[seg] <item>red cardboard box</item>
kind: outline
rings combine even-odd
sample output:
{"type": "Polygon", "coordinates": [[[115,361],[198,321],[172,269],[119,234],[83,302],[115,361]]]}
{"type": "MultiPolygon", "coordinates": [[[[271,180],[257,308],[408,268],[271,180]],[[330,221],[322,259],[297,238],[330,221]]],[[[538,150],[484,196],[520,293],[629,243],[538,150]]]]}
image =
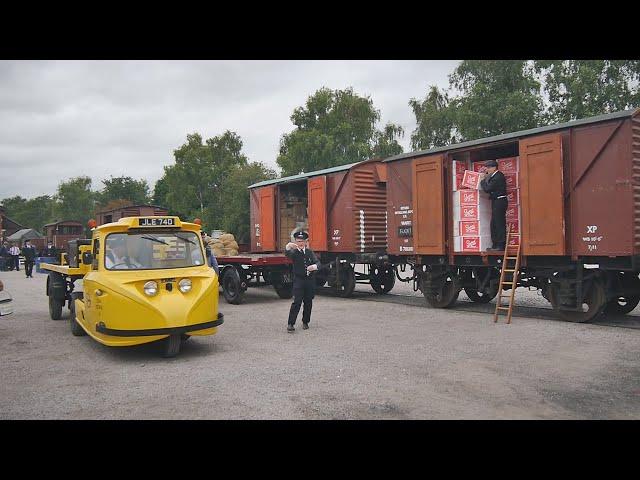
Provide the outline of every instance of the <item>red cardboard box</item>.
{"type": "Polygon", "coordinates": [[[454,209],[454,220],[459,221],[491,221],[491,209],[490,205],[481,205],[477,206],[471,205],[461,205],[454,209]]]}
{"type": "Polygon", "coordinates": [[[490,223],[477,221],[459,221],[459,236],[477,236],[484,235],[482,236],[490,235],[490,223]]]}
{"type": "Polygon", "coordinates": [[[480,201],[479,190],[463,189],[458,191],[454,192],[454,197],[453,199],[454,205],[479,205],[480,201]]]}
{"type": "Polygon", "coordinates": [[[505,174],[510,173],[517,173],[519,170],[519,157],[511,157],[509,158],[505,158],[497,160],[499,170],[505,174]]]}
{"type": "Polygon", "coordinates": [[[503,172],[505,176],[506,183],[506,187],[508,190],[511,189],[515,189],[519,188],[519,183],[518,174],[517,172],[509,173],[505,173],[503,172]]]}
{"type": "Polygon", "coordinates": [[[508,245],[515,246],[519,245],[520,243],[520,235],[514,235],[510,237],[508,245]]]}
{"type": "Polygon", "coordinates": [[[468,170],[468,167],[467,162],[463,161],[454,161],[452,162],[453,166],[453,172],[456,174],[464,174],[464,171],[468,170]]]}
{"type": "Polygon", "coordinates": [[[454,237],[454,251],[459,252],[478,252],[486,250],[491,244],[491,240],[490,236],[484,236],[480,235],[482,236],[454,237]]]}
{"type": "Polygon", "coordinates": [[[519,234],[520,232],[519,223],[519,219],[514,219],[510,220],[507,220],[507,230],[509,227],[510,224],[511,226],[511,232],[514,233],[519,234]]]}
{"type": "Polygon", "coordinates": [[[506,214],[506,218],[507,222],[514,220],[519,220],[520,216],[520,211],[518,203],[513,205],[508,205],[507,207],[506,214]]]}
{"type": "Polygon", "coordinates": [[[467,188],[474,189],[478,190],[480,183],[480,173],[469,170],[465,170],[462,185],[462,186],[467,188]]]}
{"type": "Polygon", "coordinates": [[[508,204],[511,205],[519,205],[519,189],[508,189],[507,192],[507,196],[508,204]]]}
{"type": "Polygon", "coordinates": [[[455,174],[453,177],[453,190],[455,191],[463,189],[462,182],[464,177],[464,173],[460,173],[462,174],[455,174]]]}
{"type": "Polygon", "coordinates": [[[484,162],[480,161],[481,162],[473,162],[472,165],[472,170],[475,172],[480,172],[484,171],[485,167],[484,166],[484,162]]]}

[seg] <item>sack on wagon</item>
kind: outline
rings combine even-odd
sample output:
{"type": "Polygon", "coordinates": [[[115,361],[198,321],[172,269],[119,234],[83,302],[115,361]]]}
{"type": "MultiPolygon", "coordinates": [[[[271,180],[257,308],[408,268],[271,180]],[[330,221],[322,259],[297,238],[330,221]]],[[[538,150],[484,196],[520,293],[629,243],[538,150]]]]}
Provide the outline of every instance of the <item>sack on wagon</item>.
{"type": "Polygon", "coordinates": [[[231,241],[235,240],[233,234],[227,233],[220,235],[219,240],[223,242],[231,241]]]}

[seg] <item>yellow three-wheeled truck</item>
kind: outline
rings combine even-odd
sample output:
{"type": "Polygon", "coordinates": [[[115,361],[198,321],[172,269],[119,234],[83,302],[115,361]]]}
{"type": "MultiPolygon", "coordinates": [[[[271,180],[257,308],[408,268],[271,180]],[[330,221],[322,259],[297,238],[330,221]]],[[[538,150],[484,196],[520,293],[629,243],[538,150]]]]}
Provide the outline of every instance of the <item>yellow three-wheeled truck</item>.
{"type": "Polygon", "coordinates": [[[128,346],[162,340],[163,356],[170,357],[177,355],[183,342],[192,336],[213,335],[223,322],[223,315],[218,310],[218,278],[214,270],[208,266],[198,224],[183,222],[176,216],[161,217],[128,217],[94,228],[91,239],[69,241],[69,252],[60,265],[44,264],[40,268],[49,271],[46,285],[51,319],[59,320],[65,303],[69,305],[71,333],[76,336],[89,335],[99,342],[109,346],[128,346]],[[77,280],[82,280],[82,292],[73,290],[77,280]]]}

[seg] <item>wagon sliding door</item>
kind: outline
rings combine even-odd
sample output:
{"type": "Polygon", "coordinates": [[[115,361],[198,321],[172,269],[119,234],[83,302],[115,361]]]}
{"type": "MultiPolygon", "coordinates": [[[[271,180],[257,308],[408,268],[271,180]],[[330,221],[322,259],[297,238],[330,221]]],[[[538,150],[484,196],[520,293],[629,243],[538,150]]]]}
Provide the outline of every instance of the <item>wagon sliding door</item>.
{"type": "Polygon", "coordinates": [[[443,154],[417,159],[412,164],[413,197],[413,218],[414,224],[413,235],[415,252],[419,254],[432,255],[441,255],[445,253],[444,223],[444,193],[443,154]]]}
{"type": "Polygon", "coordinates": [[[308,213],[309,239],[309,245],[312,250],[326,252],[328,249],[327,212],[326,176],[312,178],[308,180],[308,213]]]}
{"type": "Polygon", "coordinates": [[[258,194],[259,198],[258,216],[256,216],[258,220],[257,225],[255,225],[256,243],[257,250],[265,252],[276,250],[275,226],[275,198],[276,186],[261,187],[258,194]]]}
{"type": "Polygon", "coordinates": [[[523,139],[519,142],[520,162],[520,176],[519,180],[520,188],[522,224],[522,255],[565,255],[564,225],[563,172],[561,137],[558,133],[523,139]]]}

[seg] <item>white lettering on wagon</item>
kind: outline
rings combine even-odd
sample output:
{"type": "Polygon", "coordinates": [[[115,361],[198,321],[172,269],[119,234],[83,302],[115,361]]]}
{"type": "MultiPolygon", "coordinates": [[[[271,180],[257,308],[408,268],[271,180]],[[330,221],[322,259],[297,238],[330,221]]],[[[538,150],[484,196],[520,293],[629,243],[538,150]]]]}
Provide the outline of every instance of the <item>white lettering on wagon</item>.
{"type": "Polygon", "coordinates": [[[599,243],[603,240],[604,236],[602,235],[588,235],[591,234],[595,234],[598,229],[598,225],[586,225],[586,231],[587,235],[582,237],[582,241],[587,244],[587,248],[589,252],[597,251],[599,243]]]}

